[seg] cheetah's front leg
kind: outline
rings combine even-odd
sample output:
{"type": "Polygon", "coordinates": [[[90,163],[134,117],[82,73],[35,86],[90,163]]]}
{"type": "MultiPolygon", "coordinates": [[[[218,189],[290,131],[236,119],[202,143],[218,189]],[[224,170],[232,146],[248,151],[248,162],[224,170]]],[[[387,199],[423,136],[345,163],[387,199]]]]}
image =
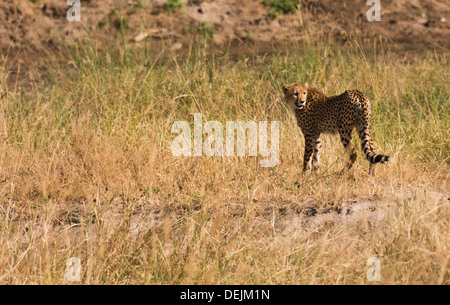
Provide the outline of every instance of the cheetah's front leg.
{"type": "Polygon", "coordinates": [[[315,150],[316,141],[318,140],[319,136],[317,135],[312,135],[306,134],[305,137],[305,150],[304,157],[303,172],[308,171],[306,170],[311,170],[311,157],[313,153],[315,150]]]}
{"type": "Polygon", "coordinates": [[[320,165],[320,154],[321,142],[320,138],[317,138],[316,142],[315,140],[315,145],[312,162],[312,168],[314,171],[318,170],[318,169],[320,165]]]}

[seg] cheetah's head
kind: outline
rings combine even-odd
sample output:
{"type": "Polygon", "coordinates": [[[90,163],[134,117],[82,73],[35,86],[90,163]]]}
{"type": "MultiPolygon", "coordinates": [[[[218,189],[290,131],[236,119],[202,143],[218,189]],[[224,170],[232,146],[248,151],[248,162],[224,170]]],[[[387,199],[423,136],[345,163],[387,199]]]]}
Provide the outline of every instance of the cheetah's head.
{"type": "Polygon", "coordinates": [[[285,99],[290,108],[295,111],[296,109],[300,109],[304,108],[306,104],[307,96],[308,83],[302,84],[294,83],[292,84],[288,84],[283,86],[283,92],[285,96],[285,99]]]}

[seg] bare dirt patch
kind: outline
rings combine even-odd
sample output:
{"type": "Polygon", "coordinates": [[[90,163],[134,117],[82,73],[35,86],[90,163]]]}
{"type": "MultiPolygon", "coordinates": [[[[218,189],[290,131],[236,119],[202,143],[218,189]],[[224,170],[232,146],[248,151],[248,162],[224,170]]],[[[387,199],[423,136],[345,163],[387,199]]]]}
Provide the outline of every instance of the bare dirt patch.
{"type": "MultiPolygon", "coordinates": [[[[302,200],[297,202],[263,201],[254,200],[253,204],[249,207],[239,203],[230,202],[214,204],[211,209],[204,210],[200,207],[169,206],[142,198],[131,204],[118,198],[106,203],[99,204],[82,202],[65,205],[50,206],[43,209],[37,208],[32,211],[24,212],[19,212],[14,208],[1,210],[2,216],[10,220],[17,240],[27,244],[32,239],[48,238],[48,233],[53,232],[55,238],[69,244],[86,238],[94,240],[101,234],[110,239],[118,230],[125,230],[130,239],[134,239],[144,236],[150,232],[169,226],[170,227],[203,213],[206,223],[205,227],[210,229],[217,225],[217,217],[223,217],[221,224],[226,223],[231,224],[237,231],[241,229],[244,221],[255,230],[261,232],[268,236],[276,235],[289,240],[303,238],[307,236],[319,236],[323,233],[335,229],[344,228],[349,235],[358,235],[360,227],[374,227],[387,218],[397,216],[402,207],[402,200],[414,195],[405,193],[383,197],[379,196],[365,197],[343,198],[337,203],[332,201],[325,203],[312,200],[302,200]]],[[[450,199],[444,193],[418,191],[421,197],[432,202],[445,202],[450,199]]]]}
{"type": "Polygon", "coordinates": [[[159,34],[155,32],[150,36],[157,46],[162,38],[176,50],[184,51],[192,42],[193,36],[205,31],[210,32],[214,45],[220,49],[231,49],[237,54],[278,51],[295,46],[306,35],[327,36],[343,42],[347,41],[349,37],[359,35],[364,39],[371,40],[375,37],[381,38],[388,46],[400,50],[435,49],[447,51],[450,47],[450,6],[444,1],[397,1],[393,3],[383,3],[381,22],[368,22],[366,15],[369,8],[364,1],[355,0],[342,2],[328,0],[324,1],[306,0],[300,1],[300,10],[298,14],[281,14],[273,20],[270,16],[271,9],[259,1],[217,0],[181,1],[184,7],[170,13],[164,6],[165,0],[151,1],[105,0],[100,2],[94,1],[82,1],[82,22],[69,22],[66,18],[68,7],[63,0],[42,0],[35,4],[30,1],[7,0],[0,3],[0,50],[5,55],[8,49],[12,55],[25,50],[28,55],[19,55],[18,62],[37,59],[32,53],[41,53],[45,50],[56,49],[75,39],[82,39],[90,35],[100,42],[107,37],[115,37],[120,40],[121,24],[127,40],[132,41],[141,34],[150,33],[156,29],[160,30],[159,34]]]}

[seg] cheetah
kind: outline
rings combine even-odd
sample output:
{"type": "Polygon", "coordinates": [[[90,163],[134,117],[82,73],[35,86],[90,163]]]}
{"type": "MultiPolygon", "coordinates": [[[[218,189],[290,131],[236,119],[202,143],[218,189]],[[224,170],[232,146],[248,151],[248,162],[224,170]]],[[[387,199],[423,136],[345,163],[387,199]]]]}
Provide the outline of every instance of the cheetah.
{"type": "Polygon", "coordinates": [[[317,170],[320,163],[319,154],[321,146],[320,135],[323,133],[334,134],[338,133],[341,141],[349,156],[349,158],[346,168],[348,171],[352,168],[357,156],[350,137],[355,126],[361,141],[361,147],[367,159],[370,163],[369,170],[369,174],[374,175],[374,165],[377,163],[384,163],[389,161],[389,156],[384,155],[380,155],[375,152],[369,129],[371,112],[371,104],[368,98],[361,92],[357,90],[348,90],[340,95],[328,97],[317,89],[309,88],[307,83],[303,84],[295,83],[284,85],[282,89],[285,96],[285,100],[296,116],[298,125],[302,131],[305,139],[305,149],[303,171],[312,170],[317,170]]]}

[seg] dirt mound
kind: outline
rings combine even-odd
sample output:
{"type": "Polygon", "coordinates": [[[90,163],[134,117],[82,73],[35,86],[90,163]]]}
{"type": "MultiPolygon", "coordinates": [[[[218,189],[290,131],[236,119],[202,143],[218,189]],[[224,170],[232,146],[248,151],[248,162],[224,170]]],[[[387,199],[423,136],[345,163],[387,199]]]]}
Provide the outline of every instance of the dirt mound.
{"type": "Polygon", "coordinates": [[[424,1],[412,0],[381,4],[381,22],[368,22],[367,12],[370,8],[365,1],[354,0],[342,2],[327,0],[301,0],[299,12],[291,14],[275,13],[274,9],[264,4],[262,0],[245,1],[235,0],[183,0],[171,2],[183,4],[180,8],[165,6],[167,0],[125,0],[81,1],[81,22],[69,22],[66,17],[69,8],[65,1],[55,0],[30,1],[26,0],[5,0],[0,3],[0,49],[3,54],[15,54],[24,49],[28,53],[57,48],[66,42],[91,35],[99,42],[105,37],[120,37],[122,29],[129,41],[142,40],[148,36],[158,41],[162,39],[174,49],[182,49],[192,42],[192,37],[201,34],[209,37],[218,48],[234,47],[237,52],[268,52],[282,49],[296,43],[307,35],[325,35],[344,42],[348,39],[348,35],[357,34],[364,39],[383,38],[385,42],[394,48],[402,50],[435,49],[446,51],[450,48],[450,7],[446,0],[424,1]]]}
{"type": "MultiPolygon", "coordinates": [[[[317,235],[330,230],[334,230],[345,227],[347,232],[351,236],[357,236],[360,232],[359,227],[375,226],[381,221],[398,214],[402,204],[398,204],[401,198],[410,198],[414,194],[432,202],[445,202],[448,198],[447,194],[431,191],[409,190],[404,193],[382,197],[378,196],[349,198],[323,204],[312,199],[301,201],[260,201],[254,200],[250,208],[235,202],[221,203],[215,208],[211,208],[206,214],[207,227],[213,226],[218,214],[228,220],[222,222],[227,224],[236,231],[242,229],[242,222],[248,221],[248,225],[255,231],[269,232],[289,240],[317,235]]],[[[108,203],[91,203],[84,202],[53,206],[46,211],[38,210],[26,215],[13,209],[5,215],[1,210],[0,216],[10,218],[17,234],[17,240],[21,242],[29,242],[28,231],[32,228],[36,238],[42,237],[45,233],[45,227],[49,227],[56,232],[66,231],[58,238],[84,238],[88,227],[90,238],[98,237],[98,226],[104,226],[105,232],[109,237],[122,227],[133,240],[139,236],[143,236],[153,230],[185,220],[187,214],[201,214],[201,207],[189,207],[185,206],[169,207],[163,203],[142,198],[132,205],[128,205],[118,197],[108,203]]]]}

